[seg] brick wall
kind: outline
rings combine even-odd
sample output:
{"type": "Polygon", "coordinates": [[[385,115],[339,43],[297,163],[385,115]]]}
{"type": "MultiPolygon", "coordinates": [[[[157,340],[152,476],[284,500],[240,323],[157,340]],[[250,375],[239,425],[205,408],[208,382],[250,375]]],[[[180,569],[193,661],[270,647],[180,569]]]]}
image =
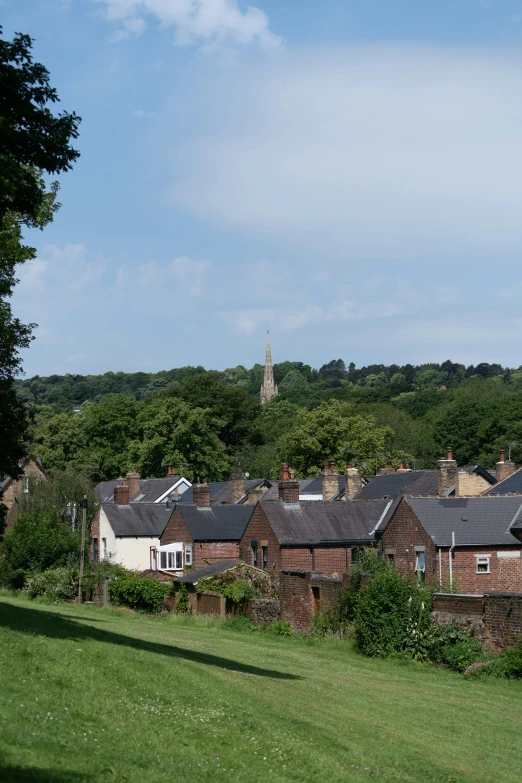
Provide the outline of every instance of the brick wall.
{"type": "Polygon", "coordinates": [[[221,542],[217,541],[213,542],[202,542],[194,541],[178,507],[173,512],[160,539],[160,545],[166,545],[181,541],[185,545],[192,545],[193,549],[193,569],[201,568],[207,565],[224,560],[228,560],[239,559],[239,541],[221,542]]]}
{"type": "Polygon", "coordinates": [[[436,611],[458,614],[469,614],[482,615],[483,611],[483,595],[454,594],[444,593],[435,593],[433,597],[433,610],[436,611]]]}
{"type": "Polygon", "coordinates": [[[203,593],[198,593],[196,601],[196,614],[209,614],[221,616],[225,616],[225,597],[219,594],[203,593]]]}
{"type": "Polygon", "coordinates": [[[312,581],[310,572],[296,573],[282,571],[280,575],[279,590],[281,613],[281,620],[289,622],[295,632],[307,632],[315,610],[311,587],[312,581]]]}
{"type": "Polygon", "coordinates": [[[499,650],[515,642],[522,634],[522,594],[507,592],[488,592],[484,597],[484,616],[486,627],[486,638],[489,649],[499,650]]]}
{"type": "Polygon", "coordinates": [[[319,591],[320,610],[324,611],[334,607],[336,604],[342,588],[342,580],[321,579],[313,578],[312,581],[312,587],[317,587],[319,591]]]}
{"type": "Polygon", "coordinates": [[[352,563],[352,556],[351,547],[313,546],[313,559],[310,546],[300,547],[281,547],[281,569],[301,569],[323,574],[330,577],[341,577],[346,571],[351,569],[352,563]]]}
{"type": "Polygon", "coordinates": [[[415,575],[416,552],[414,546],[425,546],[425,568],[426,584],[431,585],[438,580],[438,564],[436,556],[436,548],[434,543],[411,508],[403,497],[400,502],[383,535],[382,541],[383,553],[388,549],[393,549],[393,565],[399,573],[415,575]]]}
{"type": "Polygon", "coordinates": [[[281,567],[281,554],[279,542],[260,504],[258,504],[254,510],[248,525],[239,544],[239,558],[249,565],[254,565],[253,552],[251,544],[252,539],[258,541],[258,558],[257,563],[258,567],[262,567],[262,542],[265,541],[268,548],[268,571],[273,574],[277,574],[281,567]]]}
{"type": "MultiPolygon", "coordinates": [[[[467,593],[482,594],[489,590],[511,591],[516,592],[522,591],[522,559],[520,555],[520,546],[512,547],[476,547],[456,548],[453,553],[452,561],[453,581],[455,587],[461,593],[467,593]],[[477,556],[484,556],[490,554],[490,573],[477,573],[477,556]],[[505,553],[517,556],[506,558],[505,553]]],[[[442,552],[442,575],[443,583],[449,583],[449,549],[445,548],[442,552]]],[[[437,566],[437,580],[438,578],[438,564],[437,566]]]]}
{"type": "Polygon", "coordinates": [[[474,473],[458,472],[457,473],[456,496],[477,496],[492,486],[482,477],[474,473]]]}

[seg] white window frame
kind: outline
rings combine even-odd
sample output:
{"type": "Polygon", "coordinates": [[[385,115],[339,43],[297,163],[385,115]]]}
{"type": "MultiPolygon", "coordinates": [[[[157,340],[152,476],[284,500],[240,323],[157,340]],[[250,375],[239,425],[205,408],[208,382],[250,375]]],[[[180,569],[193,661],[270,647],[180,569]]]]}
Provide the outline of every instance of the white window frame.
{"type": "Polygon", "coordinates": [[[491,554],[485,554],[483,555],[475,555],[476,561],[476,574],[491,574],[490,566],[491,554]],[[479,570],[479,565],[485,565],[487,566],[487,570],[479,570]]]}
{"type": "Polygon", "coordinates": [[[106,537],[102,537],[102,543],[103,555],[103,559],[107,559],[108,554],[107,545],[107,539],[106,537]]]}
{"type": "Polygon", "coordinates": [[[188,567],[192,566],[193,561],[192,560],[192,546],[188,544],[185,548],[184,552],[185,560],[184,564],[188,567]]]}
{"type": "Polygon", "coordinates": [[[183,571],[185,562],[184,551],[184,546],[183,542],[176,542],[171,544],[160,546],[156,548],[157,556],[157,564],[158,570],[170,573],[183,571]]]}

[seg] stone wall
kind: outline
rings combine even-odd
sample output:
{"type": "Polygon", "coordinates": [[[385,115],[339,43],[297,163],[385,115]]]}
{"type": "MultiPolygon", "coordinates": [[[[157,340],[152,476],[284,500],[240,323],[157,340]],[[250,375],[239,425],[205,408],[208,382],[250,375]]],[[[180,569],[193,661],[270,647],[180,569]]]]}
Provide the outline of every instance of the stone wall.
{"type": "Polygon", "coordinates": [[[484,597],[484,616],[486,627],[486,641],[491,650],[499,650],[508,645],[515,643],[522,634],[522,593],[498,592],[490,591],[484,597]]]}
{"type": "Polygon", "coordinates": [[[247,603],[245,611],[245,616],[252,620],[255,625],[270,624],[277,622],[280,618],[280,601],[271,599],[251,599],[247,603]]]}
{"type": "Polygon", "coordinates": [[[462,471],[458,471],[457,475],[456,496],[462,497],[465,496],[478,496],[484,491],[491,487],[491,484],[481,476],[475,473],[469,473],[462,471]]]}
{"type": "Polygon", "coordinates": [[[468,630],[473,630],[478,640],[485,643],[490,650],[496,652],[511,644],[515,643],[522,634],[522,593],[488,591],[485,595],[447,594],[435,594],[433,606],[433,620],[442,626],[455,623],[468,630]]]}

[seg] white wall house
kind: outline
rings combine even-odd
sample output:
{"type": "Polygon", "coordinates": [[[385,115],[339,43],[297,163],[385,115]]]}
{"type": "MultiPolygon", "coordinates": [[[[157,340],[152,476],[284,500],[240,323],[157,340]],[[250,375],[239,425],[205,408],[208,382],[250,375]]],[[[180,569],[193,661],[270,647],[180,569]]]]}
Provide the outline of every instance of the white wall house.
{"type": "Polygon", "coordinates": [[[172,513],[172,508],[166,508],[166,504],[144,503],[121,505],[114,503],[103,503],[100,508],[98,550],[100,559],[111,556],[113,561],[120,564],[129,569],[142,571],[151,568],[151,547],[154,551],[160,547],[160,537],[172,513]]]}

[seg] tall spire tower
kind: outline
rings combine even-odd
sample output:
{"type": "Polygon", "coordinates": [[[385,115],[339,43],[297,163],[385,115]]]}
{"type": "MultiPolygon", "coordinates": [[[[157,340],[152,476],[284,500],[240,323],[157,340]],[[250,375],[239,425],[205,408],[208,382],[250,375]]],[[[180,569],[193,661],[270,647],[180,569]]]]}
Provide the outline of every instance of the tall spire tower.
{"type": "Polygon", "coordinates": [[[278,394],[278,389],[274,379],[269,332],[267,331],[266,352],[264,370],[264,378],[260,393],[260,403],[263,404],[267,402],[278,394]]]}

